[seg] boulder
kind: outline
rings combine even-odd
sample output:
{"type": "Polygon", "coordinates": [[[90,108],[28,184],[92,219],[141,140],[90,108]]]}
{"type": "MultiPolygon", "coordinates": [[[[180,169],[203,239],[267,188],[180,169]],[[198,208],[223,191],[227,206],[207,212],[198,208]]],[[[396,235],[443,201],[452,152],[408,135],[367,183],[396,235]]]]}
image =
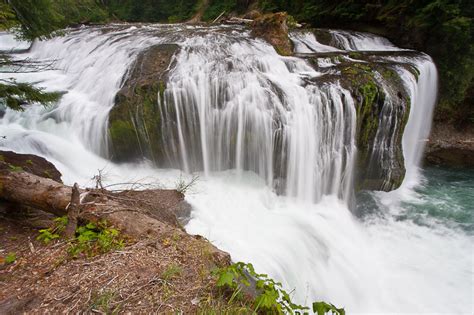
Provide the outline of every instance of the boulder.
{"type": "Polygon", "coordinates": [[[42,177],[51,179],[57,182],[62,183],[61,177],[62,175],[52,163],[41,157],[35,155],[29,154],[21,154],[10,151],[0,151],[0,161],[5,163],[4,165],[12,171],[25,171],[34,175],[42,177]]]}
{"type": "MultiPolygon", "coordinates": [[[[404,180],[405,172],[402,144],[402,138],[404,129],[409,116],[411,102],[408,93],[394,67],[395,63],[391,64],[379,59],[376,54],[366,53],[343,53],[336,52],[313,56],[305,56],[317,71],[327,72],[327,69],[320,68],[318,64],[318,58],[326,58],[331,60],[334,64],[332,71],[314,80],[313,84],[320,86],[327,82],[338,82],[345,89],[351,92],[355,103],[357,117],[356,134],[356,141],[358,150],[357,161],[357,171],[355,185],[356,190],[371,190],[390,191],[399,187],[404,180]],[[351,60],[346,57],[357,60],[351,60]]],[[[411,65],[397,64],[407,67],[411,70],[411,65]]]]}
{"type": "Polygon", "coordinates": [[[130,161],[147,158],[155,162],[161,151],[160,144],[160,112],[158,104],[159,98],[162,98],[166,87],[167,75],[172,63],[173,57],[179,50],[179,46],[174,44],[159,44],[151,47],[139,54],[135,62],[129,71],[127,78],[123,86],[116,96],[115,105],[110,113],[108,130],[112,155],[112,160],[117,162],[130,161]]]}
{"type": "Polygon", "coordinates": [[[266,14],[256,18],[251,25],[252,31],[253,36],[262,38],[271,44],[279,54],[285,56],[289,56],[293,54],[293,47],[288,35],[288,28],[287,24],[288,14],[284,12],[280,12],[278,13],[266,14]]]}

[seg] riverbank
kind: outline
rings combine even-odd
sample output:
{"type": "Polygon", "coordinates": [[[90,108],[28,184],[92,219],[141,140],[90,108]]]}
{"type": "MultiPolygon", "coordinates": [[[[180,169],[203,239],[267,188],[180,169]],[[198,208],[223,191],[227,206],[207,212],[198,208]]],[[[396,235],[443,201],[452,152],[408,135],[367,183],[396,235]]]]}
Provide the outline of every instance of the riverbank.
{"type": "MultiPolygon", "coordinates": [[[[196,313],[209,307],[218,310],[223,306],[232,305],[216,287],[216,277],[211,271],[230,265],[230,255],[219,250],[202,237],[187,234],[177,221],[180,215],[176,206],[185,202],[178,192],[167,190],[123,191],[118,194],[104,190],[102,197],[90,200],[90,196],[96,194],[97,190],[81,190],[77,228],[72,239],[66,236],[72,210],[68,210],[67,217],[57,217],[57,209],[53,209],[64,191],[58,170],[50,163],[41,157],[0,151],[2,160],[0,167],[0,314],[37,313],[67,313],[90,312],[106,313],[123,312],[196,313]],[[21,198],[28,187],[33,186],[32,199],[21,198]],[[32,183],[23,185],[22,178],[33,179],[32,183]],[[110,207],[111,203],[118,202],[120,208],[110,207]]],[[[74,192],[66,209],[72,209],[74,192]]],[[[64,187],[71,195],[71,187],[64,187]]]]}
{"type": "Polygon", "coordinates": [[[462,130],[457,130],[453,124],[442,122],[435,122],[432,128],[425,152],[425,163],[428,165],[434,165],[460,167],[474,167],[474,126],[470,125],[462,130]]]}

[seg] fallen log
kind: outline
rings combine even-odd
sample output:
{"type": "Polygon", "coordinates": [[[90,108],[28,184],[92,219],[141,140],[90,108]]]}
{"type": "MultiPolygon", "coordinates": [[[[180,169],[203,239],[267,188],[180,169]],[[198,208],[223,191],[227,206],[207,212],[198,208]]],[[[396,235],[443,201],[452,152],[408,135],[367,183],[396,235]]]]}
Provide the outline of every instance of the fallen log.
{"type": "MultiPolygon", "coordinates": [[[[179,227],[176,215],[171,211],[177,211],[184,207],[189,207],[184,200],[184,196],[175,190],[149,190],[130,192],[114,193],[101,189],[81,189],[76,188],[82,197],[76,196],[74,203],[81,203],[73,206],[81,206],[82,210],[78,217],[91,219],[95,216],[101,219],[106,219],[113,224],[125,227],[134,235],[143,235],[142,229],[135,227],[129,227],[129,223],[124,219],[129,217],[132,212],[135,218],[147,217],[151,221],[157,221],[161,224],[152,222],[145,225],[159,225],[165,223],[173,227],[179,227]]],[[[7,201],[42,210],[60,216],[67,215],[72,198],[72,188],[47,178],[37,176],[24,171],[11,171],[6,163],[0,162],[0,198],[7,201]]]]}
{"type": "MultiPolygon", "coordinates": [[[[190,211],[190,206],[185,202],[183,194],[175,190],[158,190],[126,191],[115,193],[102,189],[75,189],[52,180],[34,175],[24,171],[12,171],[7,163],[0,162],[0,201],[5,201],[16,204],[30,207],[61,216],[68,214],[68,205],[75,203],[73,216],[80,220],[87,222],[95,222],[106,220],[108,224],[118,229],[123,233],[134,239],[150,238],[159,240],[173,236],[193,237],[186,233],[179,223],[176,214],[190,211]],[[72,199],[73,191],[77,191],[75,195],[72,199]],[[80,198],[76,195],[80,191],[80,198]]],[[[228,254],[216,248],[211,245],[211,254],[217,264],[222,265],[230,263],[230,258],[228,254]]],[[[9,207],[10,211],[16,207],[9,207]]]]}

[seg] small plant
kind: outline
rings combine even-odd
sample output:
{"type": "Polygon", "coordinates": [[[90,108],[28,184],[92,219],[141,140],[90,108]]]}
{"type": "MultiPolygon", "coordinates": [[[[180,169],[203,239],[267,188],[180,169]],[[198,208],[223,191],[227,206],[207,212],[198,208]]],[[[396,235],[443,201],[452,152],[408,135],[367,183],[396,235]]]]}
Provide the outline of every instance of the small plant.
{"type": "Polygon", "coordinates": [[[28,161],[27,159],[25,163],[31,166],[33,166],[33,164],[34,164],[32,160],[29,159],[28,161]]]}
{"type": "Polygon", "coordinates": [[[117,296],[117,293],[114,292],[109,290],[106,290],[106,291],[96,294],[91,305],[90,304],[89,310],[98,311],[102,312],[105,314],[116,314],[118,310],[117,309],[113,309],[113,303],[117,296]]]}
{"type": "Polygon", "coordinates": [[[10,252],[10,254],[9,252],[5,258],[5,263],[8,264],[13,264],[17,259],[16,253],[12,252],[10,252]]]}
{"type": "Polygon", "coordinates": [[[41,241],[46,244],[50,243],[53,240],[60,238],[60,234],[64,231],[67,225],[68,221],[68,220],[67,216],[61,216],[63,217],[59,217],[54,220],[54,225],[52,228],[44,229],[39,230],[40,235],[36,238],[37,240],[41,241]]]}
{"type": "Polygon", "coordinates": [[[76,237],[70,244],[68,251],[72,257],[77,257],[82,253],[88,257],[92,257],[102,253],[106,253],[112,250],[123,248],[125,244],[124,240],[121,238],[118,230],[113,228],[107,227],[106,221],[102,221],[97,224],[91,222],[83,226],[78,227],[76,230],[76,237]]]}
{"type": "Polygon", "coordinates": [[[172,263],[174,264],[169,265],[166,269],[161,275],[161,277],[162,279],[167,281],[181,275],[182,271],[182,269],[179,265],[172,263]]]}
{"type": "Polygon", "coordinates": [[[193,176],[191,180],[189,181],[185,181],[182,176],[181,174],[180,177],[176,183],[176,190],[181,193],[184,194],[194,187],[199,179],[199,176],[193,176]]]}
{"type": "MultiPolygon", "coordinates": [[[[277,314],[309,314],[309,308],[293,302],[289,293],[283,289],[282,284],[270,278],[265,274],[257,274],[251,264],[247,264],[242,262],[238,262],[227,267],[218,269],[214,273],[218,276],[216,287],[229,289],[233,292],[229,302],[239,297],[244,287],[249,287],[251,282],[255,283],[256,296],[252,300],[254,313],[277,314]]],[[[331,311],[335,315],[345,315],[344,309],[338,309],[331,304],[323,302],[315,302],[313,305],[313,311],[319,315],[323,315],[331,311]]]]}

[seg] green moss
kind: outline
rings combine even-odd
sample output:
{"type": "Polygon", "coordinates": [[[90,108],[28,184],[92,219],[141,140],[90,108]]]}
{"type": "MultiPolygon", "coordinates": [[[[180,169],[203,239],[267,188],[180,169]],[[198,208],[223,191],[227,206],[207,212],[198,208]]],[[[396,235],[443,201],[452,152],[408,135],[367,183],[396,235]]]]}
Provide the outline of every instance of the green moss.
{"type": "Polygon", "coordinates": [[[362,54],[358,52],[350,52],[349,55],[350,58],[355,59],[360,59],[362,56],[362,54]]]}
{"type": "MultiPolygon", "coordinates": [[[[374,138],[377,131],[379,122],[378,117],[378,112],[376,107],[377,101],[380,96],[379,90],[374,81],[368,80],[363,85],[359,86],[358,91],[362,97],[362,101],[357,110],[358,128],[358,146],[361,151],[367,151],[370,147],[370,141],[374,138]]],[[[363,153],[368,155],[368,152],[363,153]]]]}
{"type": "Polygon", "coordinates": [[[0,155],[0,161],[3,162],[5,161],[5,159],[3,155],[0,155]]]}
{"type": "Polygon", "coordinates": [[[136,136],[135,129],[131,122],[122,120],[115,120],[110,124],[109,129],[109,134],[115,149],[119,152],[126,152],[132,147],[136,146],[136,136]]]}
{"type": "Polygon", "coordinates": [[[46,177],[51,179],[52,178],[53,178],[52,174],[49,172],[51,171],[45,170],[43,173],[45,176],[46,177]]]}
{"type": "Polygon", "coordinates": [[[23,168],[19,166],[14,166],[16,165],[9,164],[9,168],[11,172],[22,172],[23,170],[23,168]]]}

